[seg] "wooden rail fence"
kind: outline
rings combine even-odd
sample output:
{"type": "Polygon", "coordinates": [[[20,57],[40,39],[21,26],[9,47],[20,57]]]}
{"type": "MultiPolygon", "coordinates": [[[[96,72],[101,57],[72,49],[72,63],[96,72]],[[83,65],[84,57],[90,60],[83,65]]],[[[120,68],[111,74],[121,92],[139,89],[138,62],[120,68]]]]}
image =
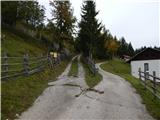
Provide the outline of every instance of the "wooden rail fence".
{"type": "Polygon", "coordinates": [[[140,79],[142,84],[145,88],[145,91],[147,89],[151,92],[153,92],[151,93],[155,96],[153,97],[156,98],[160,99],[160,78],[158,77],[156,77],[156,73],[157,72],[153,71],[153,75],[152,75],[147,72],[142,72],[140,69],[139,72],[139,79],[140,79]]]}
{"type": "Polygon", "coordinates": [[[3,80],[7,80],[5,79],[13,77],[22,76],[20,75],[28,76],[35,73],[42,71],[46,66],[50,66],[48,67],[53,68],[60,63],[60,61],[64,59],[64,57],[57,56],[59,57],[55,58],[51,57],[53,56],[47,55],[45,56],[41,55],[37,57],[31,57],[27,54],[23,55],[23,57],[9,57],[5,52],[3,57],[1,57],[1,79],[3,80]]]}
{"type": "Polygon", "coordinates": [[[84,58],[83,56],[83,60],[85,64],[87,64],[91,72],[92,72],[95,76],[98,71],[98,69],[95,64],[94,60],[93,60],[89,58],[84,58]]]}

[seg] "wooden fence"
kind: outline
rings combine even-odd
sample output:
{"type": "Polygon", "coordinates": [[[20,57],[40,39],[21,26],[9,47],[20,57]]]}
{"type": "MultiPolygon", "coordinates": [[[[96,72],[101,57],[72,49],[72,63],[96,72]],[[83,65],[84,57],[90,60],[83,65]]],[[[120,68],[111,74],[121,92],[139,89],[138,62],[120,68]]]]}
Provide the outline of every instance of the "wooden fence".
{"type": "Polygon", "coordinates": [[[156,73],[157,72],[153,71],[153,75],[152,75],[147,72],[142,72],[140,69],[139,72],[139,78],[141,81],[142,85],[144,85],[146,91],[147,88],[150,92],[152,92],[154,96],[154,98],[156,98],[160,99],[160,78],[158,77],[156,77],[156,73]]]}
{"type": "Polygon", "coordinates": [[[6,80],[8,78],[15,77],[23,75],[28,76],[35,73],[42,71],[46,66],[49,66],[51,68],[55,68],[53,67],[59,64],[61,60],[60,56],[58,56],[55,60],[52,56],[48,55],[44,56],[43,55],[36,57],[31,57],[27,54],[23,55],[23,57],[11,57],[7,56],[6,52],[2,58],[1,56],[1,78],[2,80],[6,80]]]}
{"type": "Polygon", "coordinates": [[[92,72],[95,76],[98,71],[98,69],[95,64],[94,60],[93,60],[89,58],[84,58],[83,56],[83,62],[84,60],[85,64],[87,64],[91,72],[92,72]]]}

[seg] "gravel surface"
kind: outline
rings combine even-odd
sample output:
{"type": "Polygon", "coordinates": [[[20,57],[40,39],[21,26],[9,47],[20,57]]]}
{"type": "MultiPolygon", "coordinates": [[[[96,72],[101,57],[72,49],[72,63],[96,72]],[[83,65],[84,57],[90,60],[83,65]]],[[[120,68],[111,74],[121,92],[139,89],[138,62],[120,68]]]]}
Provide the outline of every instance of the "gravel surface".
{"type": "Polygon", "coordinates": [[[141,102],[141,98],[140,97],[131,86],[129,83],[120,77],[104,71],[97,65],[99,67],[99,71],[103,76],[103,80],[94,88],[97,90],[104,91],[103,95],[94,91],[85,91],[88,87],[84,80],[84,71],[82,66],[79,62],[79,69],[78,77],[68,77],[68,73],[71,65],[71,62],[64,72],[58,77],[56,82],[49,83],[49,87],[44,91],[42,95],[37,98],[32,107],[31,107],[20,116],[20,119],[41,120],[45,120],[62,119],[60,120],[69,119],[89,119],[122,120],[152,120],[153,118],[149,115],[144,106],[141,102]],[[80,97],[76,97],[77,94],[80,97]]]}

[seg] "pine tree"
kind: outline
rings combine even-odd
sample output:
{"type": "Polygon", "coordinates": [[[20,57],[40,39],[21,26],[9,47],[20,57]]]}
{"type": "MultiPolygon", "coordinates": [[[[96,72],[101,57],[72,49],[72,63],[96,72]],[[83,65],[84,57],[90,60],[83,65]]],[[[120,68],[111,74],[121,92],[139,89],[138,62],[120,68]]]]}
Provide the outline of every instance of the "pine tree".
{"type": "Polygon", "coordinates": [[[92,57],[90,56],[96,57],[97,47],[97,45],[100,41],[101,33],[100,33],[102,28],[101,25],[101,23],[98,23],[98,19],[97,21],[96,17],[98,13],[97,11],[96,13],[95,2],[91,1],[84,1],[82,9],[81,20],[81,22],[79,24],[79,28],[80,28],[78,36],[79,36],[79,44],[82,52],[84,56],[87,56],[92,57]]]}
{"type": "Polygon", "coordinates": [[[108,57],[107,52],[105,45],[106,41],[108,41],[108,37],[107,39],[108,34],[108,30],[106,30],[104,26],[103,27],[100,38],[99,39],[97,44],[96,45],[96,57],[99,59],[103,59],[108,57]]]}
{"type": "Polygon", "coordinates": [[[123,55],[127,55],[128,53],[128,46],[127,42],[126,42],[124,37],[123,36],[120,40],[120,46],[118,50],[118,53],[119,57],[123,58],[123,55]]]}
{"type": "Polygon", "coordinates": [[[131,41],[128,45],[128,54],[129,56],[133,56],[134,54],[134,50],[132,46],[131,41]]]}

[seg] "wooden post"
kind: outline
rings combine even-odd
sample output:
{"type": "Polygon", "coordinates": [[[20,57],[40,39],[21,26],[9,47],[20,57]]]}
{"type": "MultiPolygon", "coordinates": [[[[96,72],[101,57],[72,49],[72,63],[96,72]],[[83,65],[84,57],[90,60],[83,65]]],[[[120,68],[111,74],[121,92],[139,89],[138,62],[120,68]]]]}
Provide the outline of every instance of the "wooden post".
{"type": "Polygon", "coordinates": [[[53,62],[55,66],[58,64],[58,54],[57,57],[55,57],[53,62]]]}
{"type": "Polygon", "coordinates": [[[59,52],[57,59],[58,57],[58,63],[59,65],[61,61],[60,54],[59,52]]]}
{"type": "Polygon", "coordinates": [[[94,77],[96,74],[96,70],[95,61],[93,61],[94,69],[94,77]]]}
{"type": "Polygon", "coordinates": [[[40,66],[42,66],[44,61],[43,60],[43,54],[41,54],[40,57],[41,61],[40,59],[40,66]]]}
{"type": "Polygon", "coordinates": [[[9,68],[8,67],[8,58],[7,53],[4,53],[4,65],[5,63],[4,67],[5,75],[7,74],[9,68]]]}
{"type": "Polygon", "coordinates": [[[146,91],[146,80],[147,80],[146,76],[146,72],[144,72],[144,79],[145,89],[146,91]]]}
{"type": "Polygon", "coordinates": [[[24,70],[26,75],[29,75],[29,58],[28,54],[26,54],[23,56],[23,60],[24,70]]]}
{"type": "Polygon", "coordinates": [[[56,65],[60,64],[59,63],[59,54],[57,54],[56,61],[56,65]]]}
{"type": "Polygon", "coordinates": [[[51,69],[52,67],[53,69],[53,62],[50,54],[48,54],[48,61],[51,69]]]}
{"type": "Polygon", "coordinates": [[[139,78],[141,81],[141,68],[139,68],[139,78]]]}
{"type": "Polygon", "coordinates": [[[153,71],[153,86],[154,98],[156,98],[156,73],[157,72],[153,71]]]}

